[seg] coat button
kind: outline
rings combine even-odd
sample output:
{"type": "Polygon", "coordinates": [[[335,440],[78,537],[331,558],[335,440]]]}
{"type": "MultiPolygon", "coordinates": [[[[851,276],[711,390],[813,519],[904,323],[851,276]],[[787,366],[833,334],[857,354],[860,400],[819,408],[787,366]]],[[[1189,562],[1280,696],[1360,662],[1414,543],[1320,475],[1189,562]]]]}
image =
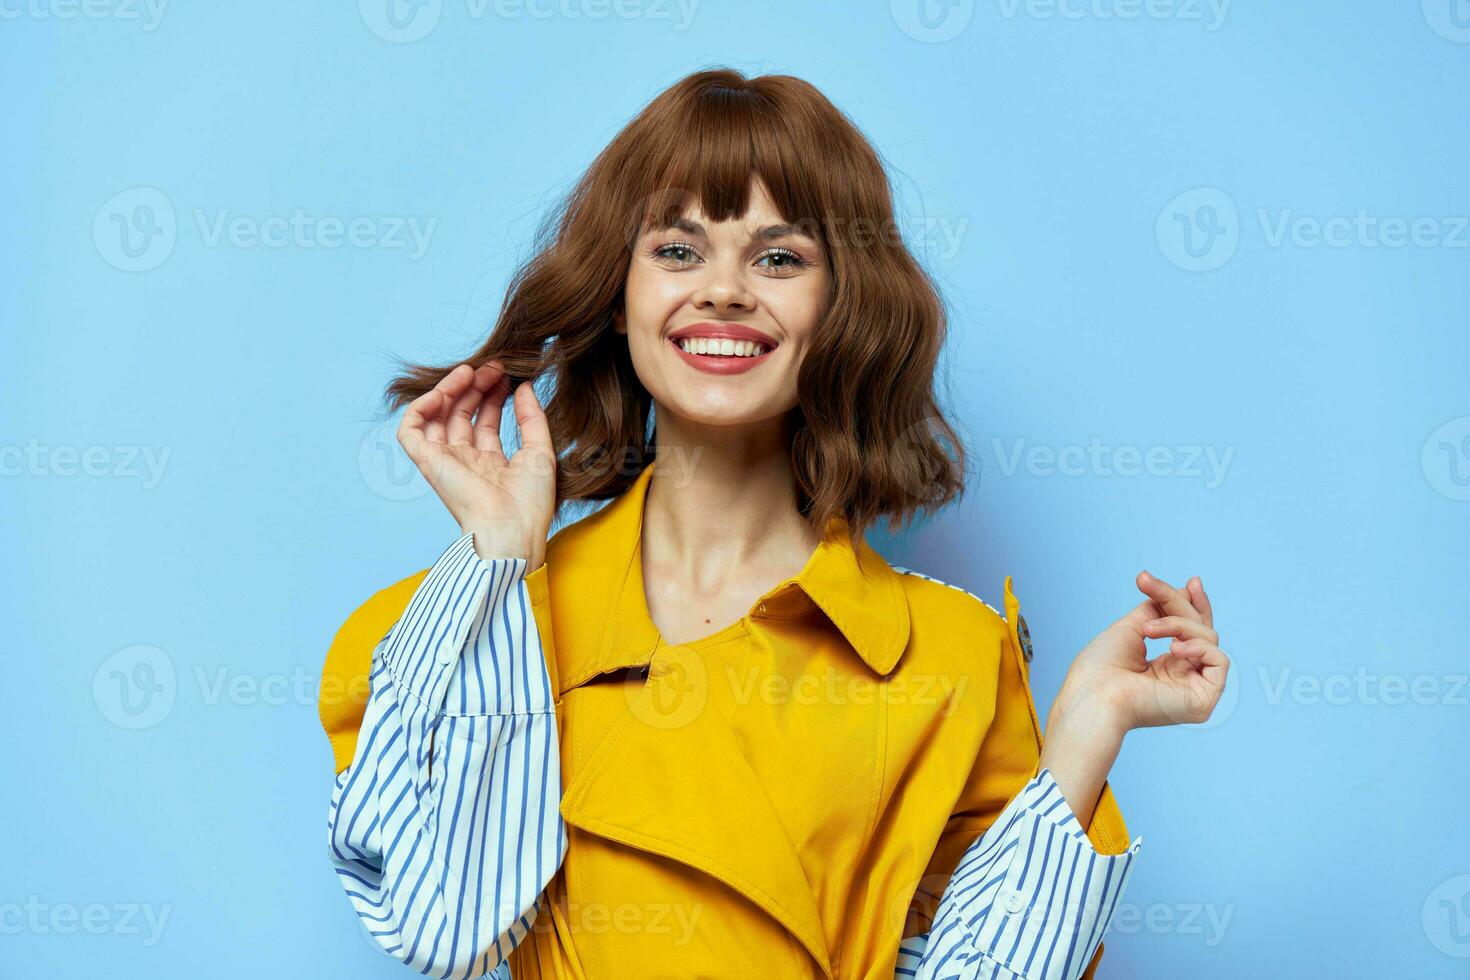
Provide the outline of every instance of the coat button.
{"type": "Polygon", "coordinates": [[[439,649],[438,660],[441,664],[447,665],[454,659],[455,651],[451,645],[447,643],[439,649]]]}
{"type": "Polygon", "coordinates": [[[1011,913],[1019,913],[1023,908],[1025,903],[1024,898],[1020,892],[1012,889],[1005,898],[1004,902],[1004,906],[1007,911],[1011,913]]]}
{"type": "Polygon", "coordinates": [[[1024,660],[1030,664],[1033,657],[1033,649],[1028,627],[1023,616],[1017,613],[1017,634],[1024,660]]]}

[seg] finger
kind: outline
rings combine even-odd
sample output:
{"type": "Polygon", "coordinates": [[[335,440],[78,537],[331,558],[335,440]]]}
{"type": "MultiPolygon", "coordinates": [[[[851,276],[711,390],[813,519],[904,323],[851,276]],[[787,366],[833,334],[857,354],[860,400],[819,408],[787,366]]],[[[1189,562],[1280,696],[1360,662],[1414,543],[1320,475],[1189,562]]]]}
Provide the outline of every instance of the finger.
{"type": "Polygon", "coordinates": [[[409,425],[406,418],[400,425],[398,433],[398,440],[412,462],[421,468],[421,464],[426,458],[427,445],[420,427],[409,425]]]}
{"type": "Polygon", "coordinates": [[[1152,599],[1145,599],[1116,622],[1130,626],[1141,636],[1145,636],[1144,624],[1165,615],[1163,610],[1152,599]]]}
{"type": "Polygon", "coordinates": [[[1199,614],[1185,595],[1166,582],[1153,576],[1146,571],[1141,571],[1136,578],[1137,587],[1157,603],[1166,614],[1199,620],[1199,614]]]}
{"type": "Polygon", "coordinates": [[[1186,585],[1186,591],[1191,603],[1200,614],[1205,624],[1213,627],[1213,618],[1212,605],[1202,586],[1202,581],[1199,576],[1193,576],[1186,585]]]}
{"type": "Polygon", "coordinates": [[[1161,655],[1161,660],[1164,656],[1189,663],[1191,667],[1198,671],[1203,665],[1203,649],[1198,646],[1189,646],[1193,641],[1182,641],[1176,640],[1167,652],[1161,655]]]}
{"type": "Polygon", "coordinates": [[[505,401],[509,393],[509,379],[496,361],[483,367],[489,380],[485,397],[480,406],[474,429],[474,443],[477,449],[500,453],[504,452],[500,436],[500,430],[505,401]]]}
{"type": "Polygon", "coordinates": [[[407,451],[413,452],[409,442],[410,438],[419,443],[423,440],[425,424],[428,416],[438,411],[438,404],[443,395],[436,389],[432,389],[411,402],[407,407],[401,420],[397,434],[400,442],[407,451]]]}
{"type": "Polygon", "coordinates": [[[516,389],[515,406],[517,423],[521,433],[521,443],[523,448],[532,448],[543,454],[548,461],[555,463],[555,451],[549,427],[548,419],[530,382],[524,382],[516,389]]]}
{"type": "Polygon", "coordinates": [[[428,464],[435,450],[443,445],[443,438],[435,438],[431,428],[433,418],[439,414],[441,404],[446,397],[440,390],[433,389],[413,402],[418,406],[413,412],[406,412],[399,426],[398,439],[408,455],[421,469],[428,464]]]}
{"type": "Polygon", "coordinates": [[[458,395],[457,391],[452,394],[441,387],[437,389],[440,395],[436,411],[425,414],[423,429],[426,439],[431,442],[443,445],[447,444],[447,428],[445,424],[445,419],[458,395]]]}
{"type": "Polygon", "coordinates": [[[421,420],[421,428],[427,440],[442,444],[446,442],[445,418],[453,403],[469,384],[474,372],[467,364],[458,364],[438,382],[433,390],[438,393],[439,398],[432,402],[427,403],[419,413],[421,420]]]}
{"type": "Polygon", "coordinates": [[[1213,685],[1224,686],[1231,660],[1217,645],[1197,640],[1175,641],[1170,651],[1189,658],[1199,669],[1201,674],[1213,685]]]}
{"type": "Polygon", "coordinates": [[[473,380],[471,384],[456,398],[448,413],[446,423],[446,432],[448,444],[452,446],[469,446],[473,438],[473,420],[475,411],[482,401],[484,394],[473,380]]]}
{"type": "Polygon", "coordinates": [[[1160,655],[1149,662],[1149,666],[1156,676],[1177,678],[1179,673],[1184,672],[1198,673],[1199,667],[1189,656],[1172,651],[1168,651],[1160,655]]]}
{"type": "Polygon", "coordinates": [[[404,419],[418,428],[422,428],[429,418],[443,411],[440,401],[446,395],[453,399],[464,386],[472,374],[468,369],[468,365],[461,364],[452,369],[431,389],[409,403],[405,410],[404,419]]]}
{"type": "Polygon", "coordinates": [[[1213,629],[1197,620],[1176,616],[1166,616],[1146,622],[1143,628],[1146,636],[1157,638],[1172,636],[1183,640],[1202,639],[1212,644],[1218,644],[1218,636],[1213,629]]]}
{"type": "Polygon", "coordinates": [[[422,434],[429,418],[441,411],[441,400],[445,397],[437,385],[409,403],[401,420],[399,429],[400,439],[407,430],[412,429],[422,434]]]}

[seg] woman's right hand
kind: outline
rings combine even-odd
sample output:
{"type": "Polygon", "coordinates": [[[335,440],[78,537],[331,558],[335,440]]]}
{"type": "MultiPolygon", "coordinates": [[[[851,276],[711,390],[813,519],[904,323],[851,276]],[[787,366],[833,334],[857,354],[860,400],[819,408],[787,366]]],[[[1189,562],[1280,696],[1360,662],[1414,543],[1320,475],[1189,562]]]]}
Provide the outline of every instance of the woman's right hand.
{"type": "Polygon", "coordinates": [[[476,552],[485,559],[513,557],[526,559],[528,572],[543,564],[547,535],[554,511],[556,456],[546,417],[529,381],[517,386],[512,400],[523,443],[512,459],[505,456],[500,439],[500,423],[509,385],[500,363],[492,361],[476,369],[465,363],[456,366],[433,389],[408,404],[398,431],[400,444],[457,521],[463,534],[473,532],[476,552]]]}

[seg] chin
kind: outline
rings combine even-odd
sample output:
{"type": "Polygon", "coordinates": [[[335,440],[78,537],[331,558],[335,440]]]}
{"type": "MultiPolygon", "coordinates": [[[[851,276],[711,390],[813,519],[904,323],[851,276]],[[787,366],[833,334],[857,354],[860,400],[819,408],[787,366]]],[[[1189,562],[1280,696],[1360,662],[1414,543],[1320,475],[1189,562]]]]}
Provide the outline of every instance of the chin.
{"type": "Polygon", "coordinates": [[[735,426],[759,421],[760,414],[737,409],[677,409],[673,411],[681,420],[694,424],[708,426],[735,426]]]}
{"type": "Polygon", "coordinates": [[[711,426],[731,426],[755,424],[781,413],[771,410],[765,399],[730,397],[731,393],[721,392],[718,397],[677,399],[666,406],[673,415],[692,424],[711,426]]]}

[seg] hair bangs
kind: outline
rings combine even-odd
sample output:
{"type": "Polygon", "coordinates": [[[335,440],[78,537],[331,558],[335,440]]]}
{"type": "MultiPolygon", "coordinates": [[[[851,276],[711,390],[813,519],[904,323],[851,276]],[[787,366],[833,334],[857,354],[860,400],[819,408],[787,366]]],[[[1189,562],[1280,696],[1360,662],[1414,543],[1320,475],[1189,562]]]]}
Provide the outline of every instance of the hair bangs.
{"type": "Polygon", "coordinates": [[[793,115],[774,94],[750,85],[739,90],[716,83],[698,90],[650,124],[654,131],[628,162],[626,173],[653,175],[636,195],[644,204],[641,217],[646,227],[663,230],[696,205],[708,220],[718,222],[741,218],[748,210],[752,178],[762,182],[783,222],[819,230],[821,216],[832,208],[817,196],[826,183],[819,175],[839,165],[816,132],[794,132],[793,115]]]}

